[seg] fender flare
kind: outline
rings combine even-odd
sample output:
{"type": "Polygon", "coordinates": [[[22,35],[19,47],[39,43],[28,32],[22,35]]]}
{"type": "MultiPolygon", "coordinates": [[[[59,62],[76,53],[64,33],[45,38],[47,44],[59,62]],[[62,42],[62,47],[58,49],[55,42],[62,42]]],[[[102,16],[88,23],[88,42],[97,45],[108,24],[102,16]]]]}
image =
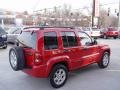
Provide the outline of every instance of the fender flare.
{"type": "Polygon", "coordinates": [[[71,61],[69,57],[70,56],[61,56],[63,57],[59,56],[60,57],[56,56],[58,57],[54,57],[48,60],[47,65],[46,73],[47,71],[46,75],[47,74],[48,77],[54,65],[58,64],[59,63],[66,63],[67,65],[68,70],[70,70],[71,64],[70,65],[71,61]]]}

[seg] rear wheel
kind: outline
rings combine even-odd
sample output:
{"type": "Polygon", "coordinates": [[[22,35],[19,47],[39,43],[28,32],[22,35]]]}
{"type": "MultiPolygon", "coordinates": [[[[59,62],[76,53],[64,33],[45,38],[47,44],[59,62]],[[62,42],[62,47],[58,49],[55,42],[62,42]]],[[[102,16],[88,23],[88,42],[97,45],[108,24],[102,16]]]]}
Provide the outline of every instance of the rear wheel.
{"type": "Polygon", "coordinates": [[[9,52],[9,61],[12,68],[12,69],[16,71],[21,70],[23,69],[25,64],[23,51],[22,47],[13,47],[15,48],[11,48],[9,52]]]}
{"type": "Polygon", "coordinates": [[[65,83],[67,79],[68,75],[68,73],[67,69],[64,65],[58,64],[53,68],[53,69],[50,75],[50,82],[52,86],[52,87],[57,88],[58,88],[62,87],[65,83]]]}
{"type": "Polygon", "coordinates": [[[108,39],[108,38],[105,34],[103,37],[104,39],[108,39]]]}
{"type": "Polygon", "coordinates": [[[98,63],[98,66],[101,68],[105,68],[109,65],[110,57],[109,53],[108,52],[104,52],[104,53],[101,59],[98,63]]]}
{"type": "Polygon", "coordinates": [[[118,37],[120,40],[120,35],[118,37]]]}
{"type": "Polygon", "coordinates": [[[116,35],[115,37],[112,38],[117,39],[116,35]]]}

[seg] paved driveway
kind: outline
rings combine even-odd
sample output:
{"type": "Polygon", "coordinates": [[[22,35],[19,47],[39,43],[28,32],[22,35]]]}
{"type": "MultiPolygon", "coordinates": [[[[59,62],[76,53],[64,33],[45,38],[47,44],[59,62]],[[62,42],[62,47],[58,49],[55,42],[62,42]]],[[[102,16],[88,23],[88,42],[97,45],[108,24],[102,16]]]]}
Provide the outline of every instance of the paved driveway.
{"type": "MultiPolygon", "coordinates": [[[[105,69],[99,69],[97,65],[98,64],[94,64],[84,68],[80,70],[75,71],[70,73],[69,76],[67,83],[61,88],[57,89],[60,90],[120,90],[120,39],[114,40],[115,39],[104,40],[102,39],[98,41],[101,43],[105,43],[110,45],[112,51],[111,60],[109,67],[105,69]]],[[[9,64],[8,54],[9,48],[12,46],[9,46],[7,50],[0,49],[0,90],[54,90],[50,85],[48,79],[35,78],[27,75],[20,71],[15,72],[15,71],[12,70],[9,64]]]]}

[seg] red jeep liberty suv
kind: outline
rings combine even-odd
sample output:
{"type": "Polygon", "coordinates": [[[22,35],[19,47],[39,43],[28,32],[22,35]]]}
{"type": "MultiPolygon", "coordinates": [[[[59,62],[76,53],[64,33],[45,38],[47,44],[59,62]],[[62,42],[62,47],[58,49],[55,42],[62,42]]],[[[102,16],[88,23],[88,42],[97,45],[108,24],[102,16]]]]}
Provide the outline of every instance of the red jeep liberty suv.
{"type": "Polygon", "coordinates": [[[26,73],[32,76],[36,77],[40,77],[45,78],[49,77],[51,85],[55,88],[58,88],[64,85],[66,81],[68,76],[68,72],[75,70],[88,65],[90,64],[97,63],[100,68],[105,68],[108,66],[110,59],[110,49],[108,45],[103,45],[101,44],[99,45],[96,40],[94,40],[84,32],[81,31],[73,28],[71,27],[28,27],[23,30],[18,38],[17,43],[18,46],[15,46],[10,49],[9,54],[9,61],[12,68],[16,71],[21,70],[26,73]]]}
{"type": "Polygon", "coordinates": [[[119,37],[119,33],[118,29],[111,27],[106,29],[104,29],[106,30],[102,32],[103,34],[103,38],[108,39],[108,37],[114,37],[112,38],[117,39],[119,37]]]}

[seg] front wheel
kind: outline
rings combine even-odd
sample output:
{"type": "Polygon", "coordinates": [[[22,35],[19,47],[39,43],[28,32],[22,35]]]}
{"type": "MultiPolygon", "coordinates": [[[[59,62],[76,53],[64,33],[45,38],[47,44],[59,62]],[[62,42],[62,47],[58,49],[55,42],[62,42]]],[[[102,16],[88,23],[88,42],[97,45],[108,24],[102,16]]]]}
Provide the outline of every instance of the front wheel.
{"type": "Polygon", "coordinates": [[[52,87],[57,88],[58,88],[62,87],[65,83],[67,79],[68,75],[68,70],[67,69],[64,65],[58,64],[53,68],[53,69],[50,75],[50,82],[52,86],[52,87]]]}
{"type": "Polygon", "coordinates": [[[110,57],[109,53],[108,52],[104,52],[104,53],[101,59],[98,63],[98,66],[101,68],[105,68],[109,65],[110,57]]]}

